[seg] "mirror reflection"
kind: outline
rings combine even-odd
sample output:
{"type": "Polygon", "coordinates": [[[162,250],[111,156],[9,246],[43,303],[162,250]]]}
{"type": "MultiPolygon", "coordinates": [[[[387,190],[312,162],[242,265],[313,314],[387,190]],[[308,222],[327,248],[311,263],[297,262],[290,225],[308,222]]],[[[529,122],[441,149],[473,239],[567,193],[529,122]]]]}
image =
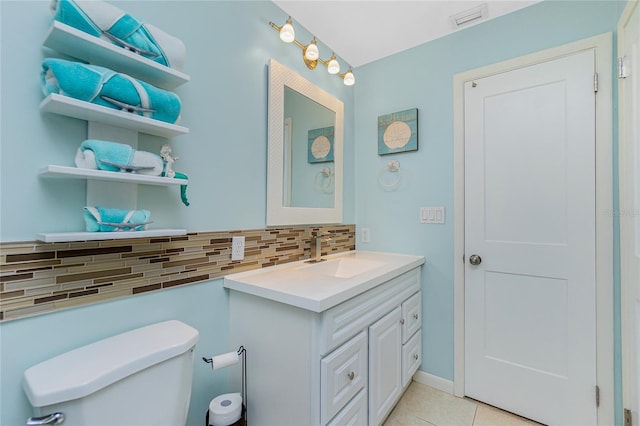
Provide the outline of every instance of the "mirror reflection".
{"type": "Polygon", "coordinates": [[[334,161],[335,112],[290,88],[285,86],[284,91],[284,106],[283,181],[284,187],[282,205],[290,207],[309,207],[330,208],[334,206],[334,161]]]}
{"type": "Polygon", "coordinates": [[[344,104],[337,98],[271,58],[269,65],[268,117],[267,208],[266,221],[268,226],[337,223],[342,223],[344,104]]]}

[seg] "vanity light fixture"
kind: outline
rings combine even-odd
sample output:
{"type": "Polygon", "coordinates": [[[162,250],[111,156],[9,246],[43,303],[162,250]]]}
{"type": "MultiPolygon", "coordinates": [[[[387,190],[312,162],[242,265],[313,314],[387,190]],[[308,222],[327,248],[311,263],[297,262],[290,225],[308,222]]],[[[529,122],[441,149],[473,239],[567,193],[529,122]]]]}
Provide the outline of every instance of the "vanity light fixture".
{"type": "Polygon", "coordinates": [[[349,67],[348,71],[345,74],[343,78],[344,85],[351,86],[355,84],[355,78],[350,67],[349,67]]]}
{"type": "Polygon", "coordinates": [[[332,51],[332,55],[328,63],[327,67],[330,74],[338,74],[340,70],[340,66],[336,58],[334,53],[332,51]]]}
{"type": "Polygon", "coordinates": [[[310,44],[302,48],[303,56],[303,60],[309,69],[315,69],[317,65],[319,57],[319,51],[316,42],[316,38],[314,37],[310,44]]]}
{"type": "Polygon", "coordinates": [[[319,50],[317,46],[316,38],[315,36],[307,46],[296,40],[291,17],[289,17],[285,24],[281,27],[271,22],[268,23],[273,29],[279,32],[280,38],[283,42],[296,44],[302,51],[302,57],[305,64],[309,69],[315,69],[319,61],[326,66],[329,73],[336,75],[343,79],[343,83],[348,86],[355,85],[355,78],[350,67],[346,73],[340,73],[340,65],[336,58],[334,52],[328,61],[320,58],[319,50]]]}
{"type": "Polygon", "coordinates": [[[295,31],[293,27],[291,18],[289,15],[289,18],[283,26],[279,29],[280,37],[281,40],[286,43],[290,43],[295,41],[295,31]]]}
{"type": "Polygon", "coordinates": [[[311,61],[316,60],[319,58],[319,50],[316,43],[316,39],[315,36],[308,46],[304,49],[306,58],[311,61]]]}

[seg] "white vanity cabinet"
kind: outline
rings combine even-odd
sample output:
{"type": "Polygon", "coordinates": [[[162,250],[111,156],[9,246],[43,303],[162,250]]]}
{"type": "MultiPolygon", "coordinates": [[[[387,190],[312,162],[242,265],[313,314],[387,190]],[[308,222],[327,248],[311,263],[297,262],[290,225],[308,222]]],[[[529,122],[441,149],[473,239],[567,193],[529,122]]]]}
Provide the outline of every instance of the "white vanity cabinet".
{"type": "Polygon", "coordinates": [[[402,378],[401,374],[402,368],[402,329],[401,324],[402,318],[400,305],[391,312],[369,327],[369,359],[370,367],[369,372],[370,378],[369,401],[369,424],[376,425],[381,424],[391,410],[402,393],[402,378]]]}
{"type": "MultiPolygon", "coordinates": [[[[420,265],[389,279],[324,311],[316,312],[267,298],[257,292],[253,294],[232,289],[229,293],[230,301],[230,341],[233,346],[244,346],[247,351],[248,418],[249,425],[380,425],[389,414],[410,382],[411,377],[420,365],[420,322],[421,314],[420,265]]],[[[239,373],[236,382],[239,387],[239,373]]]]}

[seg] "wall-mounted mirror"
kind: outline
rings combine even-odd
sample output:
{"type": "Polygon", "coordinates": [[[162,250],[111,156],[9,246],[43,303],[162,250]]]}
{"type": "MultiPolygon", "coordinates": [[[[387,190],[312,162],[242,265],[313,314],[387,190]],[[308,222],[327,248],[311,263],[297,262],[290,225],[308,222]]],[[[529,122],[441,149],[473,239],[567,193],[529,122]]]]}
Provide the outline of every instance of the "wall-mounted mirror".
{"type": "Polygon", "coordinates": [[[269,80],[267,196],[267,226],[331,223],[342,222],[343,130],[343,103],[336,98],[273,59],[270,61],[269,80]]]}

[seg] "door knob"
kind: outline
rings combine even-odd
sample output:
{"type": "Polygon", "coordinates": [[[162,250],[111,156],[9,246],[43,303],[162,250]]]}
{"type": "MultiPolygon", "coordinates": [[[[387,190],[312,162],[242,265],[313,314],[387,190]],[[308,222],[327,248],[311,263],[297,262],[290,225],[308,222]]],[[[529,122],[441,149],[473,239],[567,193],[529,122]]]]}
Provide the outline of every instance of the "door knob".
{"type": "Polygon", "coordinates": [[[470,264],[475,266],[479,265],[482,261],[481,257],[478,255],[474,255],[471,255],[469,259],[470,264]]]}

